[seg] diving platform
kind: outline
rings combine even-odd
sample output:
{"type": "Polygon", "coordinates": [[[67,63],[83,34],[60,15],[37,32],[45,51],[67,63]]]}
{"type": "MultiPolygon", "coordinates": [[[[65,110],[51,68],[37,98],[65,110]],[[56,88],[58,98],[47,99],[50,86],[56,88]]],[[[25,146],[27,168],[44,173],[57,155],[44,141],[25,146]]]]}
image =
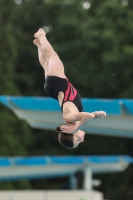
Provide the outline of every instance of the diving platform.
{"type": "Polygon", "coordinates": [[[110,156],[43,156],[21,157],[0,157],[0,182],[11,181],[22,180],[27,179],[31,180],[32,179],[44,179],[64,177],[69,177],[69,182],[71,190],[72,189],[76,189],[77,187],[77,181],[75,176],[77,172],[79,172],[83,173],[84,177],[83,189],[86,190],[91,190],[95,185],[95,187],[100,185],[101,184],[100,180],[94,180],[93,177],[94,174],[103,174],[123,172],[129,165],[133,163],[133,158],[129,156],[125,155],[118,156],[112,155],[110,156]]]}
{"type": "MultiPolygon", "coordinates": [[[[89,123],[82,129],[89,134],[93,134],[118,137],[133,138],[133,99],[89,99],[83,98],[82,101],[85,112],[92,112],[100,110],[104,110],[107,114],[107,117],[103,119],[97,119],[93,120],[89,123]]],[[[42,97],[25,97],[5,96],[0,96],[0,102],[11,110],[19,119],[24,120],[33,128],[48,130],[53,130],[60,124],[64,123],[58,102],[52,98],[42,97]]]]}

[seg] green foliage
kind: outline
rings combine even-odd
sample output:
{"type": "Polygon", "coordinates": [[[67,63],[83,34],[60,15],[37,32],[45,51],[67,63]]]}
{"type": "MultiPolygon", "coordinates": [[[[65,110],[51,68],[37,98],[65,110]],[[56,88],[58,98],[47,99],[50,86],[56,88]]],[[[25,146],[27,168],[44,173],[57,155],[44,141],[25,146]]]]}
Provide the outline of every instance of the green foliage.
{"type": "MultiPolygon", "coordinates": [[[[16,70],[15,68],[17,61],[17,60],[19,53],[17,43],[17,38],[15,37],[16,25],[13,20],[16,18],[16,7],[14,3],[14,1],[9,1],[7,5],[4,0],[0,1],[0,24],[1,28],[0,33],[0,85],[0,93],[3,95],[23,95],[15,81],[16,74],[16,70]]],[[[18,121],[17,117],[6,108],[4,106],[0,105],[0,139],[1,137],[0,144],[0,155],[3,156],[28,155],[31,153],[27,150],[32,143],[33,138],[31,136],[31,130],[25,122],[22,122],[18,121]]],[[[0,184],[0,188],[3,189],[12,189],[17,188],[15,184],[11,183],[5,183],[4,185],[0,184]]],[[[28,184],[27,180],[22,186],[26,188],[28,184]]],[[[22,185],[21,183],[17,185],[22,185]]]]}
{"type": "Polygon", "coordinates": [[[0,128],[1,126],[0,133],[0,139],[1,137],[0,144],[0,154],[4,156],[6,156],[29,155],[28,149],[27,149],[32,142],[32,137],[30,131],[30,129],[26,123],[27,122],[22,122],[18,121],[17,117],[14,116],[9,110],[1,105],[0,104],[0,109],[1,113],[0,118],[0,128]]]}

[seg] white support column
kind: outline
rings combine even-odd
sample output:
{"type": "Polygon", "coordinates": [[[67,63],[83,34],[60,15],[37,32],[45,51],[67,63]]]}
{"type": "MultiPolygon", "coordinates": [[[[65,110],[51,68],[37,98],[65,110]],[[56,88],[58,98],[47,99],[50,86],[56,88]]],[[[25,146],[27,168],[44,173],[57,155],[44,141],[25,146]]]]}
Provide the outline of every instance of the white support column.
{"type": "Polygon", "coordinates": [[[77,189],[77,179],[74,174],[72,174],[69,179],[70,188],[73,189],[71,190],[77,189]]]}
{"type": "Polygon", "coordinates": [[[89,166],[85,166],[84,173],[84,182],[83,189],[87,190],[91,190],[92,188],[93,183],[92,176],[92,170],[89,166]]]}

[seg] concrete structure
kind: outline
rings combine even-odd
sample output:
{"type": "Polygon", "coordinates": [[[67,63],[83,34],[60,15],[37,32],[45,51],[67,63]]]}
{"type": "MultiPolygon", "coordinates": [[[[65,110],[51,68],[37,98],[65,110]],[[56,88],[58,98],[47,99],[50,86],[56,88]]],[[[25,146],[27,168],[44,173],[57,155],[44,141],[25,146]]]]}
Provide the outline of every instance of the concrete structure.
{"type": "Polygon", "coordinates": [[[127,168],[130,163],[133,163],[133,158],[129,156],[65,156],[67,157],[61,156],[40,156],[36,157],[0,157],[0,182],[7,181],[12,181],[26,179],[52,178],[56,177],[69,176],[70,178],[71,190],[41,191],[0,191],[0,200],[24,200],[22,199],[29,200],[51,200],[55,199],[62,200],[66,200],[70,199],[77,200],[103,200],[103,193],[93,190],[93,186],[98,186],[101,181],[93,179],[93,174],[103,173],[122,172],[127,168]],[[76,190],[76,179],[74,175],[78,171],[84,172],[84,181],[83,190],[76,190]]]}
{"type": "Polygon", "coordinates": [[[84,175],[84,180],[83,189],[86,190],[90,190],[94,187],[92,186],[97,186],[101,183],[100,182],[99,180],[93,180],[93,174],[110,173],[118,172],[122,172],[128,167],[130,163],[133,163],[133,158],[129,156],[36,156],[38,157],[32,156],[34,157],[0,157],[0,182],[7,181],[12,181],[26,179],[40,179],[47,178],[64,177],[68,176],[70,179],[70,185],[71,189],[76,189],[77,185],[75,176],[76,172],[77,172],[81,171],[84,175]]]}
{"type": "Polygon", "coordinates": [[[67,199],[74,200],[103,200],[103,196],[101,192],[93,191],[85,191],[81,190],[71,191],[64,191],[60,190],[56,191],[32,191],[34,190],[28,191],[24,191],[20,190],[22,191],[0,191],[0,199],[3,200],[69,200],[67,199]]]}
{"type": "MultiPolygon", "coordinates": [[[[82,129],[87,133],[104,135],[109,136],[126,137],[133,138],[133,100],[123,99],[116,100],[114,99],[82,99],[83,104],[84,108],[84,111],[88,112],[92,112],[98,110],[103,110],[107,112],[107,117],[104,119],[95,119],[98,121],[92,121],[86,126],[82,129]]],[[[32,97],[18,97],[4,96],[0,96],[0,102],[12,110],[17,117],[24,120],[33,128],[43,129],[48,130],[54,130],[59,124],[64,123],[58,102],[58,101],[50,98],[32,97]]]]}

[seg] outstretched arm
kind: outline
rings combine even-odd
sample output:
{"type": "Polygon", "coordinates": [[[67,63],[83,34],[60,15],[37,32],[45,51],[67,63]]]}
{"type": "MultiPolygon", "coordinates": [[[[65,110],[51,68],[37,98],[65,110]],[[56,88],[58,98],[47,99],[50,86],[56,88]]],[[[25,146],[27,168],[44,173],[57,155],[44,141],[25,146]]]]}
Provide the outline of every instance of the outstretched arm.
{"type": "Polygon", "coordinates": [[[103,111],[98,111],[90,113],[85,113],[83,117],[81,119],[77,124],[77,130],[78,130],[84,126],[89,123],[90,120],[98,118],[102,118],[106,117],[106,113],[103,111]]]}
{"type": "Polygon", "coordinates": [[[63,125],[60,127],[63,132],[71,133],[75,133],[76,131],[80,129],[88,123],[89,123],[90,120],[98,118],[102,118],[106,117],[106,112],[102,111],[98,111],[90,113],[83,112],[77,113],[79,114],[74,114],[68,115],[65,119],[65,120],[67,123],[67,125],[63,125]]]}

